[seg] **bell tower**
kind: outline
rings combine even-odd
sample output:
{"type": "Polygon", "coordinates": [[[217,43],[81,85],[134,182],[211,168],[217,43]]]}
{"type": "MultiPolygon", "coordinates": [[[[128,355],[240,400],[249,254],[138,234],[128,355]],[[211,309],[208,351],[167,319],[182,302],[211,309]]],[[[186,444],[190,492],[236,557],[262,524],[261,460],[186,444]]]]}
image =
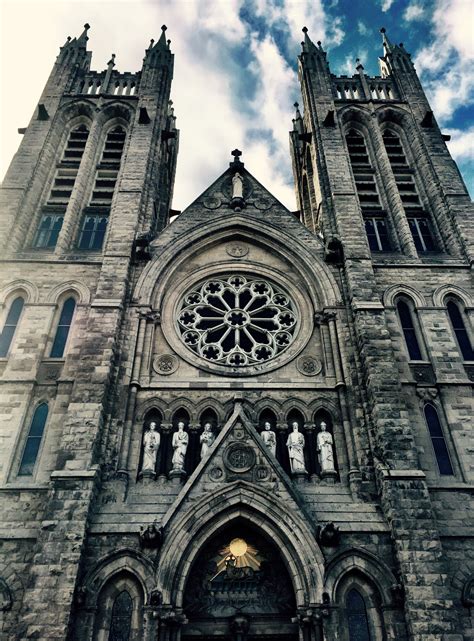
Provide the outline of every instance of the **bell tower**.
{"type": "MultiPolygon", "coordinates": [[[[461,176],[446,146],[447,137],[441,133],[411,60],[403,45],[392,45],[384,28],[380,76],[369,77],[358,59],[353,77],[332,75],[321,43],[313,44],[305,27],[299,63],[299,75],[304,107],[303,116],[297,104],[290,137],[296,193],[302,222],[325,241],[325,261],[337,265],[353,323],[362,397],[366,399],[368,428],[373,434],[373,457],[383,510],[390,525],[406,595],[406,608],[410,639],[429,639],[422,620],[428,607],[432,621],[445,633],[457,631],[456,615],[449,598],[449,587],[443,575],[440,531],[426,528],[426,519],[411,519],[409,506],[424,505],[427,520],[435,518],[416,446],[430,422],[431,406],[426,403],[428,388],[433,397],[444,393],[444,410],[449,414],[455,401],[447,392],[448,371],[437,358],[430,334],[424,354],[409,345],[408,327],[430,327],[446,318],[446,294],[435,294],[456,288],[459,277],[468,286],[473,247],[467,219],[473,207],[461,176]],[[437,577],[436,598],[423,597],[413,582],[428,574],[437,577]],[[441,309],[428,313],[426,301],[415,311],[416,281],[423,301],[432,299],[441,309]],[[396,333],[400,323],[403,328],[408,354],[398,352],[396,333]],[[410,408],[424,408],[426,422],[408,421],[410,408]],[[417,541],[427,537],[432,551],[421,560],[417,541]],[[414,565],[405,563],[409,556],[414,565]]],[[[460,364],[460,382],[472,377],[469,363],[460,364]]],[[[453,475],[452,467],[446,470],[439,458],[439,469],[453,475]]]]}

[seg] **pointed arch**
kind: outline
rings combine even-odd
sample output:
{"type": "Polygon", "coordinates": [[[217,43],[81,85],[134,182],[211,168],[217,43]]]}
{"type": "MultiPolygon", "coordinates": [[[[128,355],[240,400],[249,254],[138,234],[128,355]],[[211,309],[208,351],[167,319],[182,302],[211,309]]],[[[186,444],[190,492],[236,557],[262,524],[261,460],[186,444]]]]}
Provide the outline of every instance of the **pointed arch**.
{"type": "Polygon", "coordinates": [[[297,605],[302,606],[311,602],[319,602],[322,597],[322,575],[324,560],[310,528],[301,515],[292,509],[287,503],[283,504],[275,495],[266,490],[244,481],[236,481],[204,497],[192,505],[194,510],[171,514],[168,521],[165,516],[164,526],[168,529],[172,526],[176,536],[166,537],[161,553],[158,581],[162,591],[164,603],[181,607],[185,585],[191,566],[204,545],[216,533],[235,519],[242,519],[256,526],[279,548],[293,584],[297,605]],[[281,519],[282,511],[286,514],[286,519],[281,519]]]}
{"type": "Polygon", "coordinates": [[[417,308],[422,308],[427,306],[425,297],[414,287],[405,283],[401,283],[392,286],[385,290],[383,297],[383,303],[385,307],[395,307],[396,303],[396,298],[400,295],[405,295],[413,300],[417,308]]]}
{"type": "MultiPolygon", "coordinates": [[[[144,269],[137,283],[133,298],[141,305],[150,306],[154,309],[160,309],[167,289],[167,284],[186,261],[191,260],[194,255],[201,253],[210,245],[220,241],[225,243],[231,236],[247,237],[252,244],[261,244],[295,266],[300,275],[316,309],[327,306],[334,306],[342,298],[337,282],[322,258],[322,249],[320,254],[307,248],[293,236],[270,222],[235,213],[231,216],[218,215],[203,224],[201,221],[188,230],[184,231],[180,237],[175,237],[177,230],[166,230],[152,245],[154,257],[144,269]],[[170,236],[173,236],[173,243],[170,243],[170,236]],[[163,249],[158,254],[158,248],[163,249]]],[[[183,223],[183,214],[179,217],[183,223]]],[[[235,268],[235,261],[230,264],[235,268]]],[[[189,218],[186,223],[192,224],[189,218]]],[[[314,237],[310,239],[315,242],[314,237]]]]}

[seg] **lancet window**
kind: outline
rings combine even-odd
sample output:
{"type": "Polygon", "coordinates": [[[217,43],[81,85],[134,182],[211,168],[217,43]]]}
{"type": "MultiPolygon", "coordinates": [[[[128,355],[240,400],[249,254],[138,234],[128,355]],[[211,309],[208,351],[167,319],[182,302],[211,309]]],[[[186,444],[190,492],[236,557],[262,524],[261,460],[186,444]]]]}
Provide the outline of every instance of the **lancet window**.
{"type": "Polygon", "coordinates": [[[30,426],[18,473],[19,476],[32,476],[34,468],[38,455],[48,414],[48,405],[42,402],[35,410],[30,426]]]}
{"type": "Polygon", "coordinates": [[[6,318],[0,338],[0,357],[5,358],[8,354],[9,350],[15,333],[24,307],[24,298],[20,296],[13,300],[6,318]]]}
{"type": "Polygon", "coordinates": [[[371,165],[369,156],[365,141],[362,135],[352,128],[346,136],[346,141],[358,196],[363,215],[368,242],[371,251],[380,252],[391,251],[391,245],[386,214],[382,209],[375,179],[375,172],[371,165]]]}
{"type": "Polygon", "coordinates": [[[465,319],[458,303],[453,300],[448,300],[447,305],[447,309],[451,324],[460,350],[464,360],[470,361],[474,361],[474,352],[468,331],[465,319]]]}
{"type": "Polygon", "coordinates": [[[69,136],[63,156],[58,166],[51,191],[37,230],[33,245],[37,248],[55,248],[62,226],[66,209],[73,190],[89,134],[89,130],[86,125],[82,124],[72,130],[69,136]]]}
{"type": "Polygon", "coordinates": [[[126,136],[126,130],[121,126],[117,126],[108,133],[105,141],[101,159],[97,168],[94,186],[92,192],[89,206],[85,212],[78,244],[80,249],[98,251],[102,248],[107,228],[109,213],[120,167],[126,136]]]}
{"type": "Polygon", "coordinates": [[[399,136],[393,130],[386,130],[383,135],[384,143],[402,202],[406,213],[410,229],[417,251],[421,253],[436,251],[437,247],[430,217],[423,209],[417,189],[412,169],[409,165],[399,136]]]}
{"type": "Polygon", "coordinates": [[[419,338],[419,330],[412,306],[406,300],[400,299],[397,303],[397,310],[399,319],[403,333],[406,347],[409,355],[410,360],[423,360],[422,350],[419,338]]]}
{"type": "Polygon", "coordinates": [[[443,431],[437,410],[432,404],[427,403],[424,408],[425,419],[428,427],[435,456],[438,465],[439,473],[444,476],[454,475],[454,472],[443,431]]]}
{"type": "Polygon", "coordinates": [[[59,358],[63,357],[72,322],[76,306],[76,302],[74,298],[70,297],[63,304],[56,331],[50,355],[53,358],[59,358]]]}

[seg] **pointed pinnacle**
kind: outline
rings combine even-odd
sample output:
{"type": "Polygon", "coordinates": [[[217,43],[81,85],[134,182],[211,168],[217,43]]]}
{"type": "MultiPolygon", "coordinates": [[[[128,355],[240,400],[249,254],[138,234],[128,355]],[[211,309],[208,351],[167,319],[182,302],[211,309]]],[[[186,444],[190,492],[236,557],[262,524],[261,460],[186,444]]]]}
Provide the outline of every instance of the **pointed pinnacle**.
{"type": "Polygon", "coordinates": [[[386,52],[386,53],[390,53],[392,49],[392,45],[387,35],[386,36],[386,31],[385,27],[380,28],[380,33],[382,34],[384,50],[385,48],[386,52]]]}
{"type": "Polygon", "coordinates": [[[85,47],[88,40],[88,35],[87,35],[89,28],[90,30],[90,26],[88,23],[84,24],[84,30],[77,40],[77,44],[81,44],[80,45],[85,47]]]}
{"type": "Polygon", "coordinates": [[[157,48],[162,48],[167,49],[168,47],[166,38],[165,33],[167,29],[166,24],[161,27],[162,32],[158,41],[156,45],[154,46],[157,48]]]}

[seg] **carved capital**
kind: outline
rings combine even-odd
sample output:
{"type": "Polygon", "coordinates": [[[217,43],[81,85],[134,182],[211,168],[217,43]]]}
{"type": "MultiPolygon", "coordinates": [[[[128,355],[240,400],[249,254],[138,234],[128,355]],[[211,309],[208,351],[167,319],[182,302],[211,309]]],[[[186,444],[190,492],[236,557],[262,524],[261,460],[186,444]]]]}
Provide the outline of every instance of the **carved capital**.
{"type": "Polygon", "coordinates": [[[424,401],[427,402],[434,400],[438,394],[438,389],[433,387],[416,387],[416,393],[419,398],[424,401]]]}

